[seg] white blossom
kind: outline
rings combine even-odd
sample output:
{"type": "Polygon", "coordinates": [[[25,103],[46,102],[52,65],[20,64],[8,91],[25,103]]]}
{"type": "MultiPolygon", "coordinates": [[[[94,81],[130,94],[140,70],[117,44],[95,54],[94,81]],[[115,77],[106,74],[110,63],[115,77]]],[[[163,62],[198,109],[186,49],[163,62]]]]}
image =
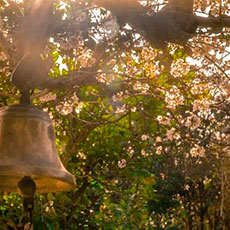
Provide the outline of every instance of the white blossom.
{"type": "Polygon", "coordinates": [[[120,160],[122,161],[118,161],[118,166],[119,168],[123,168],[126,167],[126,163],[127,163],[125,159],[120,160]]]}
{"type": "Polygon", "coordinates": [[[201,121],[199,117],[194,114],[190,115],[192,116],[187,117],[186,121],[185,122],[185,126],[191,129],[191,130],[195,130],[196,129],[201,125],[201,121]]]}
{"type": "Polygon", "coordinates": [[[190,151],[190,155],[193,157],[205,157],[205,150],[203,146],[200,146],[196,144],[195,145],[190,151]]]}
{"type": "Polygon", "coordinates": [[[157,118],[157,120],[159,123],[160,124],[166,125],[170,125],[171,121],[170,123],[170,118],[167,118],[169,117],[159,115],[157,118]]]}
{"type": "Polygon", "coordinates": [[[111,20],[105,22],[102,27],[103,31],[106,35],[108,39],[112,39],[117,36],[117,35],[119,31],[119,24],[117,22],[116,18],[112,18],[111,20]]]}
{"type": "Polygon", "coordinates": [[[163,149],[163,147],[162,146],[158,146],[156,150],[156,154],[159,155],[162,153],[163,149]]]}
{"type": "Polygon", "coordinates": [[[166,132],[167,139],[168,139],[172,141],[174,138],[175,137],[173,137],[175,132],[175,128],[171,128],[173,129],[167,130],[167,134],[166,132]]]}
{"type": "Polygon", "coordinates": [[[141,136],[142,141],[143,140],[148,140],[150,137],[148,135],[144,134],[141,136]]]}

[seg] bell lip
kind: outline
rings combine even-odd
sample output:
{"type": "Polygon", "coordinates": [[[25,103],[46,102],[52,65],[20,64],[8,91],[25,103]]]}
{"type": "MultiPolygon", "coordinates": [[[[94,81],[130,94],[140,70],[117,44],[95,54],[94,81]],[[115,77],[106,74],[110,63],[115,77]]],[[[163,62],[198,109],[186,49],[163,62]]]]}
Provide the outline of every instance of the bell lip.
{"type": "Polygon", "coordinates": [[[25,176],[30,176],[35,181],[36,185],[36,193],[42,194],[46,193],[61,192],[65,192],[73,190],[76,186],[76,181],[74,176],[66,170],[62,169],[59,169],[44,167],[43,168],[34,166],[22,165],[17,165],[13,171],[12,169],[12,165],[1,165],[0,168],[0,190],[10,192],[17,192],[17,182],[25,176]],[[40,181],[45,182],[43,181],[48,181],[48,186],[41,186],[40,181]],[[5,184],[1,182],[5,176],[7,178],[9,183],[5,184]],[[10,182],[13,182],[11,186],[10,182]]]}

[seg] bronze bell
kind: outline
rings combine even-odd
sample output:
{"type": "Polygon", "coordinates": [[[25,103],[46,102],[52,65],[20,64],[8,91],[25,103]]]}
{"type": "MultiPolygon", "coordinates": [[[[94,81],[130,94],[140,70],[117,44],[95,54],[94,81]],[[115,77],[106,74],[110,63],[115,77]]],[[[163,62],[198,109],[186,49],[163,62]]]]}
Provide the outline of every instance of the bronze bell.
{"type": "Polygon", "coordinates": [[[65,169],[58,156],[55,144],[55,136],[52,123],[47,113],[32,105],[22,104],[17,105],[13,105],[0,109],[0,190],[7,191],[17,191],[17,183],[25,176],[30,176],[36,184],[36,192],[41,193],[45,193],[61,191],[67,191],[72,189],[76,186],[74,176],[65,169]]]}

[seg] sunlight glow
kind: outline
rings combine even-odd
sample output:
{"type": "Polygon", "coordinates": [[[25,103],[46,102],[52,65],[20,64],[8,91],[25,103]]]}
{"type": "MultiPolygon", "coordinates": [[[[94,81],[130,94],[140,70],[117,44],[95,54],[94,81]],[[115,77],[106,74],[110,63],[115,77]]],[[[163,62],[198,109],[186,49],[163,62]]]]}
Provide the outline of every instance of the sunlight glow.
{"type": "Polygon", "coordinates": [[[67,70],[68,70],[68,68],[66,64],[63,64],[63,59],[60,55],[56,62],[59,66],[59,70],[62,72],[64,69],[67,70]]]}
{"type": "Polygon", "coordinates": [[[60,5],[59,9],[64,9],[68,6],[67,5],[65,2],[61,1],[60,0],[60,5]]]}
{"type": "Polygon", "coordinates": [[[23,3],[24,0],[13,0],[17,3],[23,3]]]}
{"type": "Polygon", "coordinates": [[[201,12],[195,12],[195,15],[206,18],[208,18],[209,15],[205,13],[201,12]]]}

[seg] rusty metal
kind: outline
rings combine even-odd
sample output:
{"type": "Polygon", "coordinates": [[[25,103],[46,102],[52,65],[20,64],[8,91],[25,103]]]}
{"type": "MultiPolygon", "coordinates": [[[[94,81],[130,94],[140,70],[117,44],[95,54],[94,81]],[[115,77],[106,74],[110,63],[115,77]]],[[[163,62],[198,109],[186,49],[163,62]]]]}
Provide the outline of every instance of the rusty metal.
{"type": "Polygon", "coordinates": [[[17,191],[17,183],[25,176],[30,176],[36,184],[36,192],[41,193],[45,193],[61,191],[67,191],[72,189],[76,186],[74,177],[65,168],[61,162],[56,150],[54,129],[51,121],[47,113],[40,109],[32,105],[21,105],[13,105],[0,109],[0,190],[7,191],[17,191]]]}

